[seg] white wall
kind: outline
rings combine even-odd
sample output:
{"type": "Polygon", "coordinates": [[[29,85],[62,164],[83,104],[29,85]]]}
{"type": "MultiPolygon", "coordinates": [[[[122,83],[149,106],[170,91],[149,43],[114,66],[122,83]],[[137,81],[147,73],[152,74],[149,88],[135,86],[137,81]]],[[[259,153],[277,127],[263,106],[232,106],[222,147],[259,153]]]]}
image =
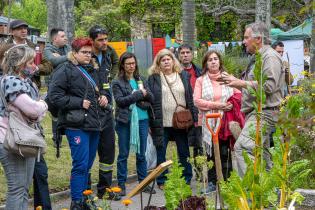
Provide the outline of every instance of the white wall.
{"type": "Polygon", "coordinates": [[[287,58],[287,54],[288,54],[290,66],[290,70],[291,74],[295,77],[294,81],[292,85],[296,85],[298,80],[301,78],[303,78],[303,76],[301,73],[304,69],[304,45],[303,40],[288,40],[286,41],[282,41],[284,44],[284,53],[283,58],[284,60],[288,60],[287,58]]]}

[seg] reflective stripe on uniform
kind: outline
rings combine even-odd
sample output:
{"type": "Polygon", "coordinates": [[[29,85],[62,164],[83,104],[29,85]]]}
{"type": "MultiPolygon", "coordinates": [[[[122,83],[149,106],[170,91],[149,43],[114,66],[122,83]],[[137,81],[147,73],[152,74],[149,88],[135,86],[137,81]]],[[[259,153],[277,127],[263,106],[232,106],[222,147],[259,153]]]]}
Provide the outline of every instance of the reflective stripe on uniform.
{"type": "Polygon", "coordinates": [[[99,163],[99,168],[100,170],[105,172],[110,171],[114,170],[113,169],[113,164],[111,164],[99,163]]]}

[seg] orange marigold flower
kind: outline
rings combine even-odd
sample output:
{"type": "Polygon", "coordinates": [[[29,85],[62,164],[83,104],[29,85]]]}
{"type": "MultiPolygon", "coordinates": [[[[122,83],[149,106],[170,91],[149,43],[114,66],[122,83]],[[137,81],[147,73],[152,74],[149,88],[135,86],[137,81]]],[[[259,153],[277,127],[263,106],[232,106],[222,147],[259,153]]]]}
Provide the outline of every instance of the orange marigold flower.
{"type": "Polygon", "coordinates": [[[133,202],[129,199],[125,199],[121,202],[126,206],[127,206],[131,204],[133,202]]]}
{"type": "Polygon", "coordinates": [[[107,193],[108,192],[112,192],[113,191],[109,188],[106,188],[107,193]]]}
{"type": "Polygon", "coordinates": [[[37,205],[36,210],[42,210],[42,206],[38,206],[37,205]]]}
{"type": "Polygon", "coordinates": [[[113,187],[111,188],[112,192],[116,193],[120,193],[121,192],[121,188],[117,187],[113,187]]]}
{"type": "Polygon", "coordinates": [[[91,190],[85,190],[83,193],[83,195],[87,196],[92,194],[94,192],[91,190]]]}

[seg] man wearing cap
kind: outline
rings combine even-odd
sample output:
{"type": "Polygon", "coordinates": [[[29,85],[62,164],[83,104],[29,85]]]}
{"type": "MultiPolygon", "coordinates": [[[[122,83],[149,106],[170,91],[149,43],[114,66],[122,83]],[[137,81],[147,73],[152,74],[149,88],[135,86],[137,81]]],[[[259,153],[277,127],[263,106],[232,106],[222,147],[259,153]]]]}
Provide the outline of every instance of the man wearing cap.
{"type": "MultiPolygon", "coordinates": [[[[41,205],[43,209],[47,210],[51,210],[51,203],[49,194],[48,179],[48,169],[45,161],[43,156],[41,155],[39,162],[35,161],[34,173],[33,176],[34,198],[34,208],[41,205]]],[[[27,39],[28,24],[22,20],[15,20],[10,23],[10,31],[12,36],[4,42],[7,44],[15,44],[13,45],[21,44],[25,44],[34,49],[35,45],[31,41],[27,39]]],[[[40,71],[44,72],[49,71],[51,72],[52,67],[50,63],[42,60],[41,64],[38,65],[40,71]]],[[[36,74],[32,79],[36,84],[39,89],[40,85],[40,76],[36,74]]]]}
{"type": "MultiPolygon", "coordinates": [[[[5,42],[5,44],[26,44],[30,47],[34,49],[35,49],[36,45],[29,40],[27,39],[28,25],[25,21],[16,19],[18,20],[11,21],[9,28],[10,28],[11,37],[8,38],[5,42]]],[[[49,74],[52,70],[52,65],[46,60],[44,58],[38,66],[39,70],[39,73],[45,75],[49,74]]],[[[33,76],[32,80],[36,83],[36,84],[39,89],[41,85],[40,81],[40,77],[39,74],[33,76]]]]}

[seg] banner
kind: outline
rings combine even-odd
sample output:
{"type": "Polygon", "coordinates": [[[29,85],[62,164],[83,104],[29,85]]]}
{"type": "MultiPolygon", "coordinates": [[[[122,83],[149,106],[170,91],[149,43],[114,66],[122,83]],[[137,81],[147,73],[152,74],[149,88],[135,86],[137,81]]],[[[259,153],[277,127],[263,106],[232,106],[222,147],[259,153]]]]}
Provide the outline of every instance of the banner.
{"type": "Polygon", "coordinates": [[[163,38],[152,38],[152,44],[153,60],[155,56],[161,49],[167,48],[166,47],[165,39],[163,38]]]}
{"type": "Polygon", "coordinates": [[[125,52],[127,51],[127,42],[108,42],[108,45],[114,48],[119,57],[125,52]]]}

